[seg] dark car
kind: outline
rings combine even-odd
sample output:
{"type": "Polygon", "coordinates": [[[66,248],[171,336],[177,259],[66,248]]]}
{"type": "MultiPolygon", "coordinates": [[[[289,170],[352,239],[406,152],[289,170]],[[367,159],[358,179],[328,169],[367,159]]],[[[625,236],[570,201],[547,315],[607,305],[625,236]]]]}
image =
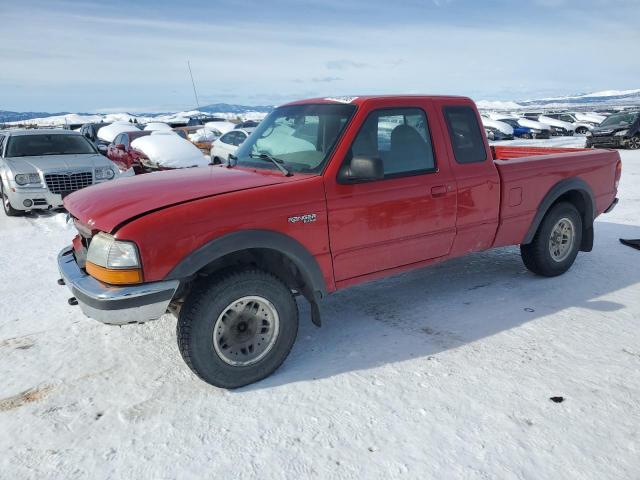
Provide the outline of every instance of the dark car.
{"type": "Polygon", "coordinates": [[[586,148],[606,147],[621,148],[627,148],[635,150],[640,149],[640,111],[635,111],[631,112],[623,112],[610,115],[598,126],[586,134],[586,148]]]}
{"type": "Polygon", "coordinates": [[[107,156],[112,162],[116,164],[121,171],[125,171],[132,168],[136,174],[142,173],[142,166],[140,162],[141,152],[131,147],[131,142],[137,138],[151,134],[152,131],[147,130],[145,131],[136,131],[120,133],[115,137],[113,142],[108,147],[107,152],[107,156]]]}
{"type": "Polygon", "coordinates": [[[88,139],[98,148],[99,152],[106,156],[107,154],[108,142],[101,139],[97,135],[100,128],[110,125],[111,123],[102,122],[100,123],[87,123],[82,126],[79,131],[84,136],[88,139]]]}
{"type": "Polygon", "coordinates": [[[258,126],[260,122],[253,120],[248,120],[238,123],[235,127],[235,129],[254,128],[258,126]]]}

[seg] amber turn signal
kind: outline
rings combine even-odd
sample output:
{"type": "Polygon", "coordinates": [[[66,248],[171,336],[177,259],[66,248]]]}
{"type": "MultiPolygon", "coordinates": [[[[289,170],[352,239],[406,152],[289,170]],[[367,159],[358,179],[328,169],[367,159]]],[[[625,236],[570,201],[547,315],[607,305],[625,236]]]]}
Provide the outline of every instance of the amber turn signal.
{"type": "Polygon", "coordinates": [[[109,269],[94,264],[90,262],[86,262],[86,270],[89,275],[102,282],[109,284],[116,285],[137,284],[143,282],[142,271],[139,269],[109,269]]]}

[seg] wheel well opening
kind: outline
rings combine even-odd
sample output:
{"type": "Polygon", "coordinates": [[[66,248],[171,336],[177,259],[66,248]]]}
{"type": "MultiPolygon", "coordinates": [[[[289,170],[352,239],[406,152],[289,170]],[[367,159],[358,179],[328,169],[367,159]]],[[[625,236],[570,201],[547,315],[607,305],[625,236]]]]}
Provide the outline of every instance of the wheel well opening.
{"type": "Polygon", "coordinates": [[[308,283],[303,273],[293,260],[288,256],[277,250],[266,248],[252,248],[228,254],[215,260],[203,268],[198,274],[203,275],[210,275],[225,270],[243,268],[255,268],[272,273],[286,284],[288,288],[302,293],[306,295],[311,287],[308,283]]]}
{"type": "Polygon", "coordinates": [[[566,192],[556,199],[552,206],[562,202],[570,203],[575,206],[580,214],[582,221],[582,241],[580,250],[585,251],[591,251],[593,243],[593,207],[591,204],[591,200],[587,195],[587,194],[579,190],[573,190],[566,192]]]}

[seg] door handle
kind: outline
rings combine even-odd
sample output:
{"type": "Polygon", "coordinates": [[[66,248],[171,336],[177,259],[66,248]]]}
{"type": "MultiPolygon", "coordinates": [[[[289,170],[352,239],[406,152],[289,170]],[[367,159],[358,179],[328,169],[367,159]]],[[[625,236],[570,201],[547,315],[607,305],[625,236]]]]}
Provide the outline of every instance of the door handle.
{"type": "Polygon", "coordinates": [[[431,187],[431,193],[432,197],[436,197],[443,196],[447,193],[447,189],[446,185],[440,185],[436,186],[431,187]]]}

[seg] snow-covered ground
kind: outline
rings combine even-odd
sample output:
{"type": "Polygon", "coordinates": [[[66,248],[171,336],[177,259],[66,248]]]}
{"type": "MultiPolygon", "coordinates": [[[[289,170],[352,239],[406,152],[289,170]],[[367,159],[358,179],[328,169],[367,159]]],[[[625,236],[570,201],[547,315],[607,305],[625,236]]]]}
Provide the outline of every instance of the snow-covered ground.
{"type": "MultiPolygon", "coordinates": [[[[0,478],[256,478],[387,479],[391,478],[448,479],[638,479],[640,468],[640,251],[619,244],[618,237],[640,238],[640,152],[622,151],[623,171],[618,208],[597,220],[594,251],[580,254],[572,270],[553,280],[535,277],[523,267],[517,248],[498,249],[343,291],[323,302],[323,328],[312,327],[304,304],[298,341],[284,365],[271,378],[236,391],[218,390],[198,380],[183,363],[175,344],[175,319],[170,316],[141,326],[108,327],[83,317],[78,308],[67,305],[68,289],[56,285],[56,254],[74,235],[61,213],[15,218],[0,217],[0,292],[0,478]],[[565,398],[561,404],[549,400],[557,395],[565,398]]],[[[583,138],[508,143],[577,145],[583,138]]]]}

